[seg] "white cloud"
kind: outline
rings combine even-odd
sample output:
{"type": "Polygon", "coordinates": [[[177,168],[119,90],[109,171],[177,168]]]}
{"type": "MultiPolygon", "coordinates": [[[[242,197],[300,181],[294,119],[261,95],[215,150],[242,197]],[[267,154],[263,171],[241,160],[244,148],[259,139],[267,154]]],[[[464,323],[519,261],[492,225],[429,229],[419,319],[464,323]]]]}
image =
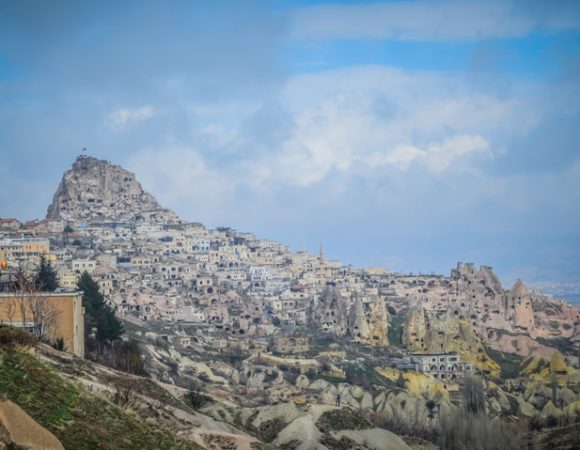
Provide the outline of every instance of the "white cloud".
{"type": "Polygon", "coordinates": [[[294,19],[294,36],[300,38],[357,38],[411,40],[430,40],[443,41],[461,39],[479,39],[523,36],[537,29],[555,30],[580,28],[580,9],[572,2],[547,2],[549,7],[502,0],[473,1],[459,0],[428,1],[423,0],[364,4],[333,4],[305,7],[297,12],[294,19]]]}
{"type": "Polygon", "coordinates": [[[468,90],[458,75],[412,72],[374,66],[332,71],[300,76],[289,81],[281,96],[281,102],[290,112],[294,121],[293,134],[287,139],[280,142],[277,150],[264,155],[247,155],[248,160],[252,161],[252,174],[253,185],[270,188],[283,185],[309,186],[319,182],[329,175],[352,174],[364,179],[388,176],[384,171],[376,172],[377,168],[401,171],[409,170],[416,162],[435,175],[454,167],[467,168],[478,161],[473,156],[494,156],[493,137],[501,133],[521,133],[534,124],[541,112],[525,106],[527,99],[509,96],[497,97],[468,90]]]}
{"type": "Polygon", "coordinates": [[[217,202],[231,186],[223,175],[208,167],[198,152],[191,148],[174,146],[158,148],[145,148],[131,158],[128,163],[130,170],[136,172],[145,189],[157,196],[162,204],[171,206],[182,205],[182,208],[200,208],[217,202]]]}
{"type": "Polygon", "coordinates": [[[381,153],[377,152],[370,155],[366,162],[369,166],[374,168],[387,165],[403,171],[408,169],[413,162],[422,163],[430,172],[439,173],[444,171],[450,167],[454,162],[471,154],[484,153],[489,153],[490,147],[488,142],[480,136],[476,135],[458,135],[441,142],[431,142],[423,149],[417,147],[412,145],[400,145],[393,150],[386,153],[381,153]]]}
{"type": "Polygon", "coordinates": [[[135,123],[150,119],[155,115],[156,111],[152,106],[147,105],[139,108],[124,108],[113,111],[105,118],[105,125],[110,128],[117,129],[123,128],[132,123],[135,123]]]}
{"type": "MultiPolygon", "coordinates": [[[[502,187],[492,179],[485,181],[484,166],[503,151],[510,138],[526,134],[546,113],[532,93],[538,86],[518,86],[510,91],[497,94],[472,90],[460,74],[410,71],[374,66],[329,71],[297,76],[289,80],[276,98],[276,108],[237,105],[224,125],[211,114],[205,118],[199,106],[195,111],[186,109],[193,119],[189,143],[175,145],[169,136],[156,151],[148,148],[133,157],[130,167],[144,177],[144,185],[169,206],[185,208],[200,204],[207,205],[206,221],[220,221],[250,198],[256,199],[256,211],[279,196],[308,195],[311,204],[340,203],[345,195],[356,197],[353,186],[366,186],[376,191],[378,201],[399,210],[408,210],[411,194],[390,199],[392,192],[417,192],[441,183],[439,187],[457,198],[449,202],[449,208],[467,207],[478,199],[510,195],[502,189],[500,193],[490,192],[490,186],[502,187]],[[465,183],[471,177],[487,187],[482,190],[468,188],[457,190],[453,182],[465,183]],[[283,129],[272,134],[273,129],[283,129]]],[[[211,111],[230,110],[231,106],[225,101],[211,106],[211,111]]]]}

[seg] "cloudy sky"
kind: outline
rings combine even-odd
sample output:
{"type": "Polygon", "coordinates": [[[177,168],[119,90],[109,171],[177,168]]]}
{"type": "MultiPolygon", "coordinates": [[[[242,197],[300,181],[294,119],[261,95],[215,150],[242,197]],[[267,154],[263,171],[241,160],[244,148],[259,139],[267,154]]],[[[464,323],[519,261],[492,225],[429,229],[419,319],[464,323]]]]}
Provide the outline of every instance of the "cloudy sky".
{"type": "Polygon", "coordinates": [[[211,227],[225,225],[315,251],[322,242],[328,256],[358,266],[381,265],[400,271],[447,273],[458,260],[493,265],[507,283],[519,277],[531,283],[580,283],[580,2],[572,0],[338,2],[124,1],[0,1],[0,217],[42,218],[61,176],[82,150],[133,170],[146,189],[186,219],[202,222],[211,227]]]}

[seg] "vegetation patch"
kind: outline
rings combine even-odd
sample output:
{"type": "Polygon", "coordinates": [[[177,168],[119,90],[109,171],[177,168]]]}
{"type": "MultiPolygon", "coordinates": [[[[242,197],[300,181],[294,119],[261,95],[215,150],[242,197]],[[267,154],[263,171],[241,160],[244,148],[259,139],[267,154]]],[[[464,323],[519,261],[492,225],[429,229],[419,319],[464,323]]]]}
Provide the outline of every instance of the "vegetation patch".
{"type": "Polygon", "coordinates": [[[271,444],[260,442],[252,442],[251,445],[252,450],[278,450],[281,448],[271,444]]]}
{"type": "Polygon", "coordinates": [[[279,449],[284,450],[294,450],[299,447],[300,443],[300,441],[296,440],[292,440],[278,446],[279,449]]]}
{"type": "Polygon", "coordinates": [[[324,412],[320,417],[316,423],[317,428],[324,433],[332,431],[349,430],[361,430],[373,428],[373,425],[368,420],[358,413],[345,408],[341,409],[337,409],[324,412]]]}
{"type": "Polygon", "coordinates": [[[483,413],[474,414],[463,412],[454,412],[449,416],[445,416],[441,422],[441,427],[438,439],[439,448],[447,450],[521,450],[528,437],[525,427],[521,424],[511,424],[501,421],[491,419],[483,413]]]}
{"type": "Polygon", "coordinates": [[[37,345],[38,341],[36,338],[26,331],[7,326],[0,326],[0,347],[8,351],[31,348],[37,345]]]}
{"type": "Polygon", "coordinates": [[[538,447],[543,450],[553,449],[570,450],[574,450],[578,448],[578,441],[580,434],[580,423],[561,428],[553,429],[542,432],[538,439],[539,443],[538,447]]]}
{"type": "MultiPolygon", "coordinates": [[[[202,393],[198,391],[189,391],[185,396],[185,400],[188,405],[194,410],[199,410],[205,406],[209,404],[213,403],[213,399],[209,396],[202,393]]],[[[224,414],[224,412],[220,410],[221,413],[224,414]]]]}
{"type": "Polygon", "coordinates": [[[538,337],[537,341],[543,345],[555,348],[563,354],[570,354],[575,355],[576,349],[573,344],[569,339],[565,338],[561,338],[549,339],[538,337]]]}
{"type": "Polygon", "coordinates": [[[278,417],[271,420],[262,422],[258,428],[258,438],[268,443],[272,442],[278,435],[287,425],[282,419],[278,417]]]}
{"type": "Polygon", "coordinates": [[[327,432],[321,439],[321,443],[331,450],[363,450],[364,448],[359,445],[354,441],[344,436],[339,440],[333,437],[327,432]]]}
{"type": "Polygon", "coordinates": [[[10,352],[0,349],[0,353],[3,363],[0,372],[0,393],[21,407],[35,420],[54,434],[67,449],[84,449],[95,448],[112,450],[132,448],[147,449],[199,449],[194,443],[181,441],[169,432],[151,424],[146,423],[131,416],[118,407],[89,393],[64,379],[55,371],[46,366],[33,356],[25,353],[10,352]]]}
{"type": "Polygon", "coordinates": [[[204,443],[208,449],[215,450],[236,450],[237,446],[234,439],[230,437],[221,435],[209,434],[203,434],[202,436],[204,443]]]}
{"type": "MultiPolygon", "coordinates": [[[[377,392],[376,385],[390,388],[394,386],[393,382],[384,377],[377,372],[372,364],[366,362],[363,364],[353,364],[345,367],[346,381],[350,384],[358,386],[372,392],[377,392]]],[[[340,381],[344,383],[344,380],[340,381]]]]}
{"type": "Polygon", "coordinates": [[[392,317],[390,325],[388,332],[388,339],[391,346],[402,347],[402,329],[405,318],[405,316],[402,312],[398,314],[395,314],[390,317],[392,317]]]}
{"type": "Polygon", "coordinates": [[[486,353],[497,363],[498,363],[501,369],[501,375],[500,375],[502,379],[509,379],[518,377],[521,369],[521,364],[524,359],[522,356],[512,353],[506,353],[498,351],[488,348],[486,348],[486,353]]]}

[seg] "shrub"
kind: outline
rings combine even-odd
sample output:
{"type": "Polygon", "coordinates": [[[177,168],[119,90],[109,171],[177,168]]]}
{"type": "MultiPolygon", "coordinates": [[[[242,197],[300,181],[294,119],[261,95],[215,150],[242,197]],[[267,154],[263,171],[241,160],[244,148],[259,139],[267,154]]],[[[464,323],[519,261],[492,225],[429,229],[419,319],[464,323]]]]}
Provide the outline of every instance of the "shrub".
{"type": "Polygon", "coordinates": [[[114,383],[115,392],[113,398],[113,402],[119,406],[123,408],[128,407],[135,401],[136,393],[136,385],[133,380],[125,379],[117,379],[114,383]]]}
{"type": "Polygon", "coordinates": [[[38,344],[38,339],[24,330],[11,327],[0,327],[0,347],[9,350],[28,349],[34,347],[38,344]]]}
{"type": "Polygon", "coordinates": [[[278,417],[261,423],[258,428],[258,437],[263,441],[269,443],[273,441],[278,435],[287,425],[282,418],[278,417]]]}
{"type": "Polygon", "coordinates": [[[372,428],[372,424],[365,418],[356,412],[345,409],[335,409],[323,413],[316,423],[316,425],[321,432],[325,432],[343,430],[360,430],[372,428]]]}
{"type": "Polygon", "coordinates": [[[345,377],[346,375],[346,382],[353,385],[359,386],[367,390],[371,389],[371,384],[367,375],[361,368],[357,367],[353,367],[349,366],[346,370],[345,377]]]}
{"type": "MultiPolygon", "coordinates": [[[[417,414],[414,416],[408,416],[400,410],[396,409],[391,417],[384,417],[376,419],[376,425],[386,429],[398,435],[413,436],[417,438],[424,439],[428,441],[435,442],[437,433],[435,428],[429,425],[419,418],[417,414]]],[[[404,400],[400,403],[406,402],[404,400]]]]}
{"type": "Polygon", "coordinates": [[[198,377],[199,379],[204,382],[209,382],[210,380],[210,378],[208,374],[204,372],[203,372],[198,375],[198,377]]]}
{"type": "Polygon", "coordinates": [[[64,339],[62,338],[57,338],[52,344],[53,348],[60,351],[64,351],[64,339]]]}
{"type": "Polygon", "coordinates": [[[265,375],[264,382],[266,383],[270,383],[276,380],[278,376],[279,372],[275,370],[274,370],[265,375]]]}
{"type": "Polygon", "coordinates": [[[296,381],[300,374],[300,371],[294,368],[289,369],[284,366],[278,366],[278,367],[283,374],[284,380],[290,384],[295,385],[296,381]]]}
{"type": "Polygon", "coordinates": [[[185,397],[187,404],[191,406],[195,410],[199,410],[204,406],[208,404],[213,402],[212,398],[198,391],[189,391],[185,397]]]}
{"type": "Polygon", "coordinates": [[[132,339],[126,342],[122,342],[114,347],[113,354],[114,368],[125,372],[143,376],[147,375],[147,374],[144,368],[144,362],[141,351],[139,347],[138,342],[132,339]]]}
{"type": "Polygon", "coordinates": [[[320,442],[328,448],[335,450],[345,450],[360,449],[361,447],[357,445],[357,443],[351,439],[347,438],[346,436],[342,436],[339,440],[333,437],[329,433],[325,433],[320,442]]]}
{"type": "Polygon", "coordinates": [[[499,420],[491,420],[485,413],[473,414],[464,414],[459,411],[451,415],[443,417],[441,421],[441,427],[439,435],[439,447],[444,450],[462,450],[466,449],[475,450],[517,450],[521,449],[523,430],[516,425],[506,423],[499,420]]]}
{"type": "Polygon", "coordinates": [[[156,338],[154,342],[154,345],[158,347],[167,352],[169,351],[170,347],[169,342],[165,340],[160,338],[156,338]]]}

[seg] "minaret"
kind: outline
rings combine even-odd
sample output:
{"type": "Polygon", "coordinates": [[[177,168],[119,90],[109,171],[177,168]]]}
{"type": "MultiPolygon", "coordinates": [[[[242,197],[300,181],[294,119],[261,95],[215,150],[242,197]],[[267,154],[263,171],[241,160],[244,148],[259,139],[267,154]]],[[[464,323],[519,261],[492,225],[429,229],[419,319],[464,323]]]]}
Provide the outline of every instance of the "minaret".
{"type": "Polygon", "coordinates": [[[319,254],[319,258],[322,262],[324,259],[324,252],[323,245],[321,242],[320,247],[319,254]]]}

